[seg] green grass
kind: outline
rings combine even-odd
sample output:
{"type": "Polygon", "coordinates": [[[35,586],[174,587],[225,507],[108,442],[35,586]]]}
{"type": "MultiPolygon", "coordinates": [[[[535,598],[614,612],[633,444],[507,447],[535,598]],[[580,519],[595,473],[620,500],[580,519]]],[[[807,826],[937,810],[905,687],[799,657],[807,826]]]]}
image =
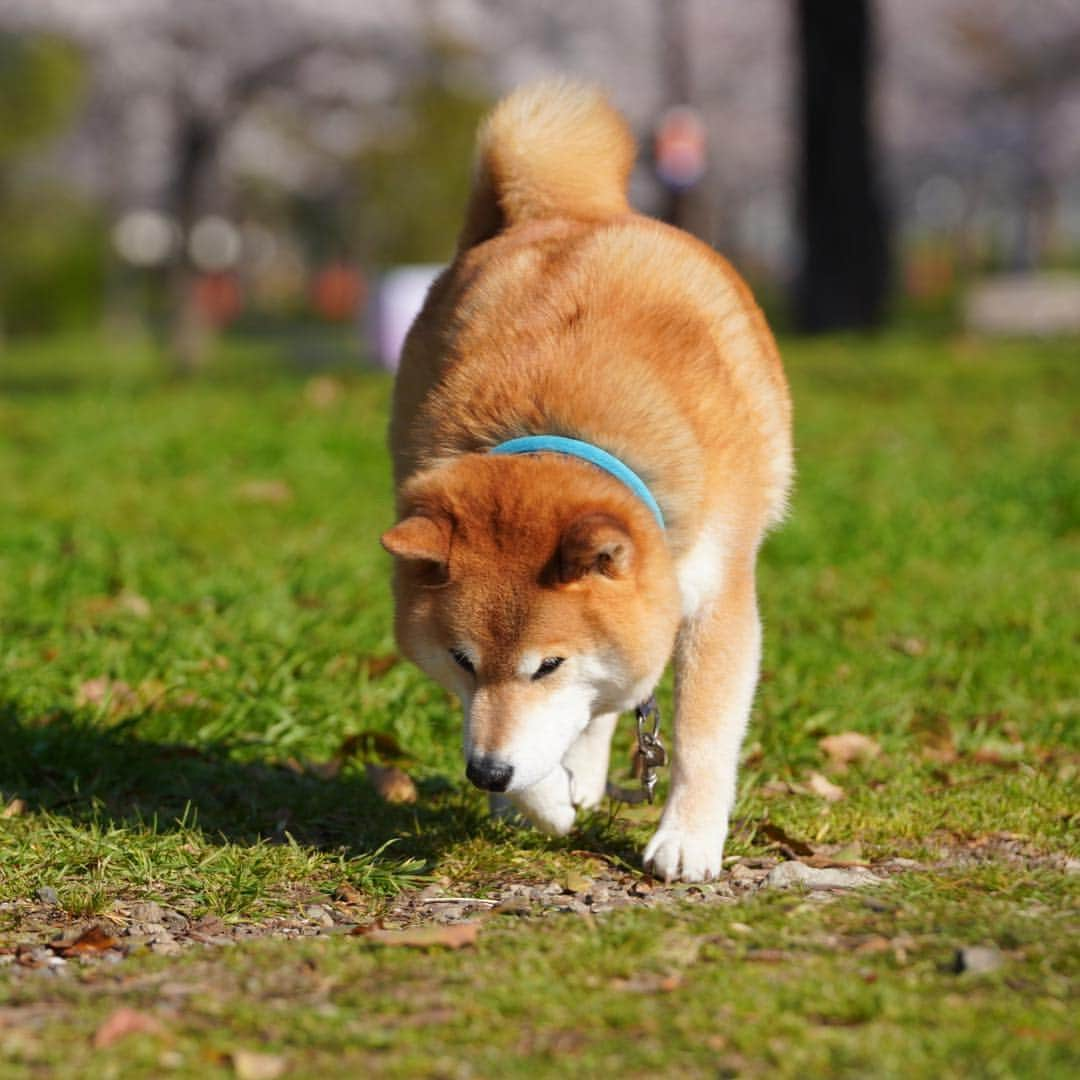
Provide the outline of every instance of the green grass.
{"type": "MultiPolygon", "coordinates": [[[[1080,464],[1075,434],[1080,381],[1076,342],[997,345],[900,337],[785,344],[796,403],[799,480],[790,520],[767,543],[760,568],[766,668],[749,737],[731,853],[761,851],[753,826],[766,818],[802,839],[927,860],[933,869],[901,878],[872,910],[856,897],[823,906],[797,896],[764,896],[740,905],[619,914],[593,925],[577,919],[492,920],[472,953],[400,955],[347,939],[257,944],[170,960],[147,957],[64,980],[0,975],[0,1075],[40,1075],[57,1064],[98,1076],[106,1060],[126,1075],[182,1074],[227,1071],[229,1049],[259,1046],[284,1055],[297,1075],[368,1070],[403,1076],[675,1071],[696,1075],[1064,1076],[1076,1071],[1077,880],[1037,861],[957,862],[950,853],[987,833],[1017,833],[1030,851],[1075,856],[1080,732],[1076,673],[1080,464]],[[883,755],[833,778],[847,793],[838,803],[779,789],[825,767],[818,739],[848,729],[872,735],[883,755]],[[169,1032],[93,1052],[86,1039],[104,1015],[124,1002],[159,1013],[169,1032]],[[1008,957],[1000,972],[979,978],[947,971],[953,947],[995,943],[1008,957]],[[856,950],[873,936],[911,943],[879,953],[856,950]]],[[[390,384],[383,376],[339,373],[340,394],[317,405],[304,378],[267,349],[232,343],[198,382],[166,382],[151,350],[60,339],[0,354],[0,805],[19,797],[27,812],[0,821],[0,902],[22,900],[49,885],[73,915],[107,910],[117,900],[156,899],[195,913],[258,921],[350,883],[378,903],[427,876],[481,893],[508,876],[536,882],[588,864],[573,852],[585,848],[634,864],[656,813],[650,809],[592,814],[580,834],[558,842],[492,822],[462,775],[456,706],[409,667],[381,663],[392,650],[387,560],[376,544],[393,506],[382,439],[390,384]],[[416,806],[386,807],[370,790],[360,754],[328,778],[309,766],[330,761],[350,734],[391,733],[421,789],[416,806]]],[[[19,926],[0,909],[0,940],[18,940],[19,926]]]]}

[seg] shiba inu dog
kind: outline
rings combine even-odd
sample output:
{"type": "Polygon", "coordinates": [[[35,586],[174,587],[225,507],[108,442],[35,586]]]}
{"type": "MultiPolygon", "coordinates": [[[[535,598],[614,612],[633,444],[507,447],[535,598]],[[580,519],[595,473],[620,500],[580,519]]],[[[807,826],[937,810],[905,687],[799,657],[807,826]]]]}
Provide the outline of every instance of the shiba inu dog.
{"type": "Polygon", "coordinates": [[[518,90],[497,106],[480,131],[474,184],[455,260],[433,286],[406,342],[395,390],[390,436],[400,520],[381,539],[395,559],[396,636],[404,653],[463,702],[466,773],[478,787],[508,795],[540,827],[560,835],[604,796],[610,741],[618,715],[648,698],[673,654],[677,687],[670,797],[643,859],[663,879],[703,880],[718,875],[735,791],[737,760],[758,676],[761,634],[755,596],[755,555],[766,529],[782,517],[793,471],[788,390],[773,337],[745,285],[724,260],[690,235],[630,211],[625,192],[636,149],[626,124],[598,90],[574,83],[548,82],[518,90]]]}

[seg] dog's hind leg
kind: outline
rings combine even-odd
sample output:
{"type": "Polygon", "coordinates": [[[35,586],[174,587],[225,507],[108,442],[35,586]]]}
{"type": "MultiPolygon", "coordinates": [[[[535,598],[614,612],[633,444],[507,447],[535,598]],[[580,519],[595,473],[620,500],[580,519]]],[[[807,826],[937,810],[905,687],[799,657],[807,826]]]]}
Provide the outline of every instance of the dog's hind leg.
{"type": "Polygon", "coordinates": [[[605,795],[609,761],[611,741],[618,718],[617,712],[595,717],[571,747],[562,762],[570,775],[571,800],[574,806],[584,809],[592,809],[599,805],[605,795]]]}
{"type": "Polygon", "coordinates": [[[725,579],[717,594],[681,628],[676,650],[676,708],[671,789],[658,829],[645,850],[645,865],[664,880],[701,881],[716,877],[720,871],[730,812],[735,801],[738,755],[752,705],[760,659],[761,635],[754,587],[754,552],[729,559],[725,579]]]}

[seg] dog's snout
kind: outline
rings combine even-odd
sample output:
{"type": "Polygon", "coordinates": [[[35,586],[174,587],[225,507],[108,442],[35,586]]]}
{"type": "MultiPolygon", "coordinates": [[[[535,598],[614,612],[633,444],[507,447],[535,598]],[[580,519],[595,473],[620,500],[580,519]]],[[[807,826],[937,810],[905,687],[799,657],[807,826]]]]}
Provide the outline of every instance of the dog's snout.
{"type": "Polygon", "coordinates": [[[489,755],[479,757],[473,757],[469,759],[466,770],[467,777],[477,787],[490,792],[504,792],[509,785],[513,772],[513,766],[502,762],[489,755]]]}

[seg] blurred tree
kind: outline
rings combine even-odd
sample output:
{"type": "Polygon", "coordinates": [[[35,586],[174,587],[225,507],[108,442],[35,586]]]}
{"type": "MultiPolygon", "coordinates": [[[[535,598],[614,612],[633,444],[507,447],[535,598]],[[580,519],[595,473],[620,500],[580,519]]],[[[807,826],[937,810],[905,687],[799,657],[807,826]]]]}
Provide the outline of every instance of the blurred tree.
{"type": "Polygon", "coordinates": [[[801,145],[798,202],[802,249],[795,290],[795,322],[799,329],[811,332],[875,327],[883,320],[889,280],[889,248],[886,219],[878,184],[876,149],[871,118],[872,25],[870,0],[798,0],[797,40],[800,58],[799,103],[801,145]]]}
{"type": "Polygon", "coordinates": [[[76,200],[33,175],[22,176],[35,152],[66,126],[74,111],[82,86],[82,65],[78,53],[68,44],[51,37],[0,31],[0,236],[0,329],[52,328],[86,315],[101,286],[100,231],[93,215],[76,200]]]}
{"type": "Polygon", "coordinates": [[[354,224],[357,250],[372,264],[444,262],[452,256],[468,192],[472,168],[473,146],[477,124],[491,103],[488,98],[436,74],[410,91],[402,105],[402,122],[387,130],[360,153],[357,164],[358,188],[354,224]]]}
{"type": "Polygon", "coordinates": [[[78,96],[81,80],[81,66],[77,53],[69,44],[47,37],[0,32],[0,168],[5,168],[15,158],[31,146],[57,131],[70,117],[78,96]]]}

